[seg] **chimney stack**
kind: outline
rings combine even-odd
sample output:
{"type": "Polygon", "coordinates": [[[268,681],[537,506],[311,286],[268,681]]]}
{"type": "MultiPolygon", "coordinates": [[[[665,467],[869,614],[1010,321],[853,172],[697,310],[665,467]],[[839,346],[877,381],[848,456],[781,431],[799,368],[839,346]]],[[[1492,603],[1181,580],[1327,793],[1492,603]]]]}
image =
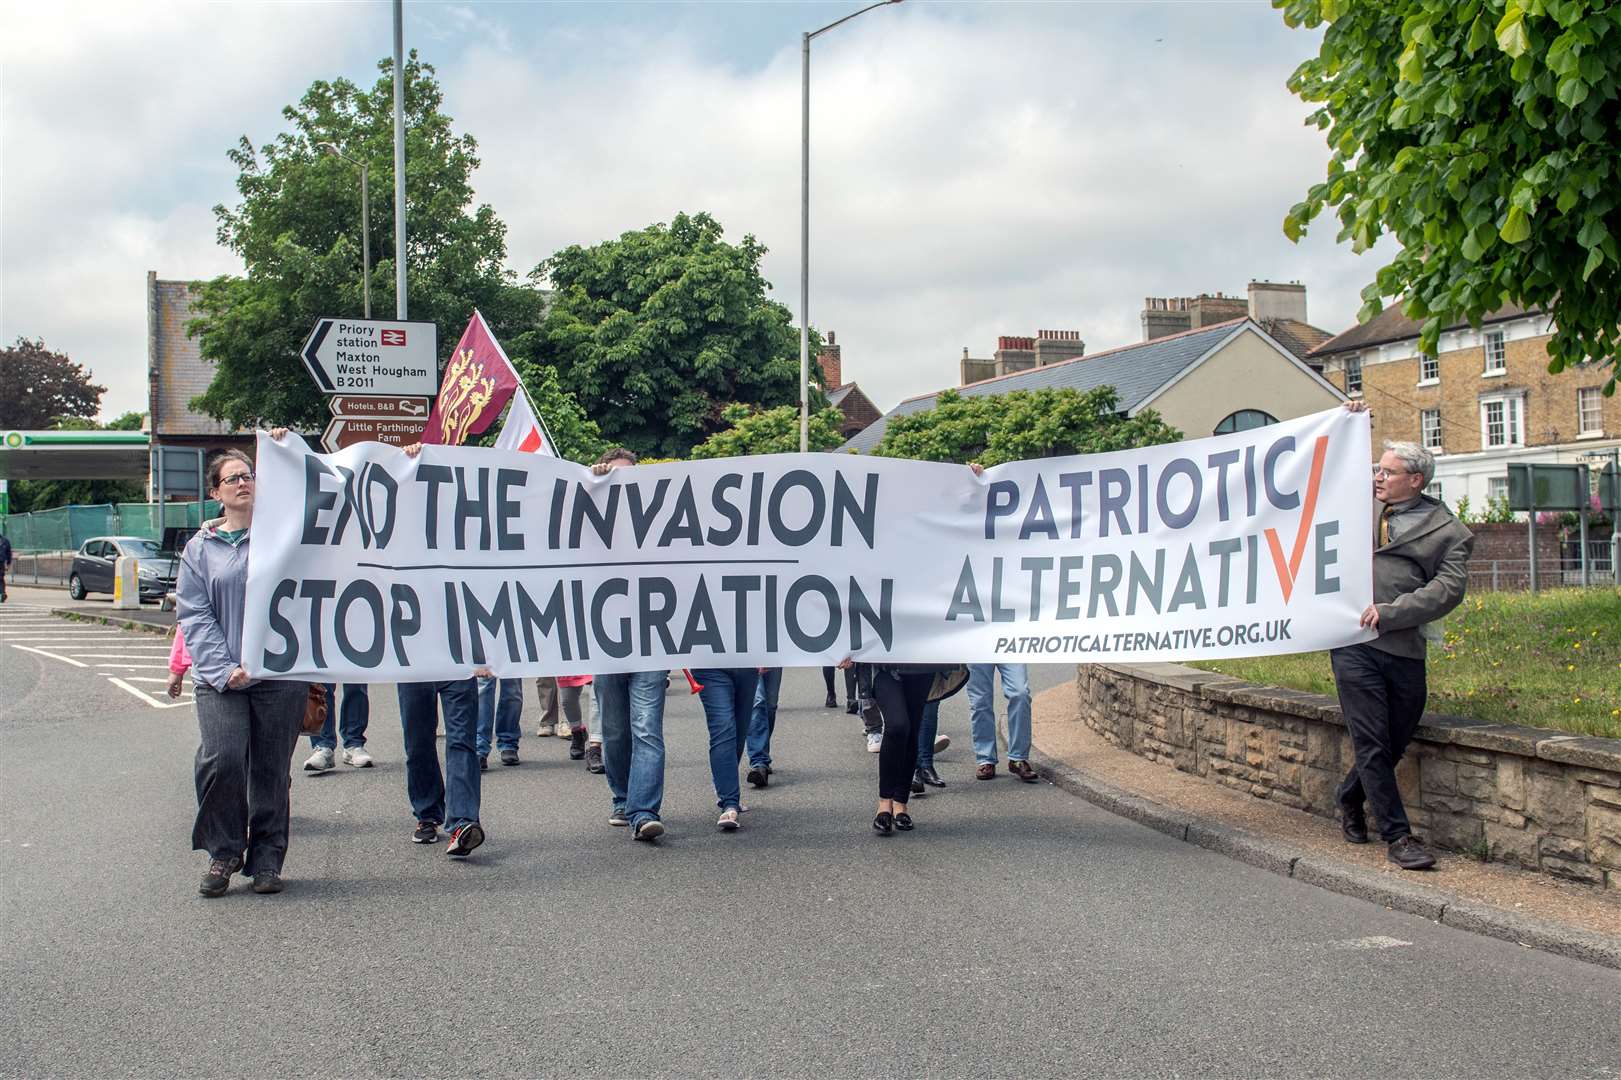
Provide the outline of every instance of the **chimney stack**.
{"type": "Polygon", "coordinates": [[[840,347],[836,342],[836,333],[831,330],[827,333],[825,342],[817,356],[817,361],[822,370],[826,389],[831,390],[843,385],[840,347]]]}
{"type": "Polygon", "coordinates": [[[1259,323],[1277,319],[1289,319],[1304,323],[1308,321],[1307,314],[1306,287],[1298,282],[1288,283],[1276,283],[1261,281],[1251,281],[1248,286],[1248,313],[1250,318],[1259,323]]]}

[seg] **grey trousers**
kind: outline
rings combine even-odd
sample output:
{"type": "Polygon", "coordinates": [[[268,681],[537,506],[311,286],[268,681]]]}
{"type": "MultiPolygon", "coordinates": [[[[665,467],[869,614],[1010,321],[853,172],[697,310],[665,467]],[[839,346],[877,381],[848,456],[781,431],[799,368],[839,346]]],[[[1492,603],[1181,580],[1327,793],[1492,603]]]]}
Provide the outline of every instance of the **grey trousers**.
{"type": "Polygon", "coordinates": [[[223,859],[243,857],[246,875],[269,869],[280,873],[288,844],[290,801],[290,763],[299,735],[309,689],[305,682],[264,681],[244,689],[220,692],[200,682],[195,689],[200,738],[194,769],[199,811],[193,829],[193,848],[223,859]]]}

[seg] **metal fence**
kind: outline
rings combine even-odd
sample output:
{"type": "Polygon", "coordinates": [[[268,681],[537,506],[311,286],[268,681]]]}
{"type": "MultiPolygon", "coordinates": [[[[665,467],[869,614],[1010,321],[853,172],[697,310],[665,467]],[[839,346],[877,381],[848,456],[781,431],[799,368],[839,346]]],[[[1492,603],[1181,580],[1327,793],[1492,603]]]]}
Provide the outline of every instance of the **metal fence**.
{"type": "MultiPolygon", "coordinates": [[[[1470,563],[1468,589],[1478,591],[1526,591],[1530,586],[1530,559],[1475,560],[1470,563]]],[[[1584,585],[1580,541],[1571,541],[1560,545],[1560,556],[1557,561],[1539,560],[1536,569],[1536,585],[1538,589],[1578,587],[1584,585]]],[[[1607,538],[1589,540],[1587,546],[1588,560],[1586,585],[1612,587],[1618,585],[1611,541],[1607,538]]]]}
{"type": "Polygon", "coordinates": [[[221,512],[217,500],[203,503],[127,503],[64,506],[45,511],[0,515],[0,528],[13,546],[14,563],[7,579],[17,583],[66,584],[75,551],[88,539],[104,536],[132,536],[161,541],[165,527],[195,528],[221,512]]]}

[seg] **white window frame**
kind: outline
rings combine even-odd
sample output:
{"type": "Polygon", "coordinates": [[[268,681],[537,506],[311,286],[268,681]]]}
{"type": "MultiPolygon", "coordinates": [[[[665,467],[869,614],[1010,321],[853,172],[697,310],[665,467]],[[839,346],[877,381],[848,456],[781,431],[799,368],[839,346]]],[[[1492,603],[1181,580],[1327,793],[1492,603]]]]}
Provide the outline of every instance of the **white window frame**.
{"type": "Polygon", "coordinates": [[[1506,333],[1501,330],[1491,330],[1484,333],[1482,339],[1484,362],[1482,377],[1498,377],[1506,374],[1506,333]]]}
{"type": "Polygon", "coordinates": [[[1439,357],[1420,353],[1420,379],[1417,385],[1422,386],[1438,385],[1439,381],[1439,357]]]}
{"type": "Polygon", "coordinates": [[[1481,444],[1483,449],[1519,448],[1525,446],[1525,417],[1523,395],[1511,394],[1480,399],[1481,444]],[[1503,442],[1491,442],[1491,413],[1493,405],[1501,407],[1501,424],[1503,435],[1503,442]]]}
{"type": "Polygon", "coordinates": [[[1506,498],[1508,494],[1508,480],[1506,476],[1498,477],[1487,477],[1487,497],[1488,503],[1498,498],[1506,498]]]}
{"type": "Polygon", "coordinates": [[[1604,436],[1602,390],[1598,387],[1577,388],[1576,395],[1577,419],[1577,438],[1596,438],[1604,436]],[[1587,410],[1585,406],[1589,401],[1592,405],[1592,425],[1587,424],[1587,410]]]}
{"type": "Polygon", "coordinates": [[[1363,367],[1362,358],[1358,355],[1346,358],[1344,362],[1344,368],[1346,392],[1348,396],[1361,396],[1363,392],[1363,367]],[[1354,369],[1356,386],[1352,387],[1352,375],[1354,369]]]}
{"type": "Polygon", "coordinates": [[[1437,408],[1421,410],[1420,415],[1420,443],[1425,449],[1438,452],[1442,451],[1443,441],[1441,414],[1441,410],[1437,408]],[[1430,422],[1433,418],[1433,442],[1431,437],[1432,433],[1430,422]]]}

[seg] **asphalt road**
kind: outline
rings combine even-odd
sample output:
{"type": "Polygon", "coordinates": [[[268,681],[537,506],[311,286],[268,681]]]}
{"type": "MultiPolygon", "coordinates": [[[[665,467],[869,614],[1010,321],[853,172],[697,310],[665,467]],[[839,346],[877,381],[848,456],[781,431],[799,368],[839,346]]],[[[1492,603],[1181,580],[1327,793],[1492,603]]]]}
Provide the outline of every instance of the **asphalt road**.
{"type": "MultiPolygon", "coordinates": [[[[852,716],[822,708],[819,675],[792,671],[784,687],[771,788],[744,794],[751,807],[738,834],[716,833],[700,711],[678,678],[668,701],[668,837],[655,849],[608,826],[606,785],[567,758],[564,740],[525,737],[522,765],[484,774],[485,847],[464,864],[410,842],[397,713],[388,687],[373,694],[372,770],[296,776],[287,892],[260,898],[238,885],[221,901],[195,895],[203,858],[189,851],[193,710],[156,708],[116,684],[92,657],[80,667],[18,647],[57,629],[10,605],[0,611],[0,791],[10,827],[0,839],[0,1072],[6,1075],[245,1074],[258,1075],[1308,1076],[1621,1077],[1621,977],[1614,972],[1442,927],[1235,863],[1105,813],[1048,785],[974,781],[961,696],[943,710],[945,791],[914,802],[917,832],[879,839],[869,829],[877,772],[852,716]]],[[[129,639],[30,646],[71,658],[159,640],[114,632],[129,639]]],[[[535,720],[533,687],[526,689],[526,732],[535,720]]]]}

